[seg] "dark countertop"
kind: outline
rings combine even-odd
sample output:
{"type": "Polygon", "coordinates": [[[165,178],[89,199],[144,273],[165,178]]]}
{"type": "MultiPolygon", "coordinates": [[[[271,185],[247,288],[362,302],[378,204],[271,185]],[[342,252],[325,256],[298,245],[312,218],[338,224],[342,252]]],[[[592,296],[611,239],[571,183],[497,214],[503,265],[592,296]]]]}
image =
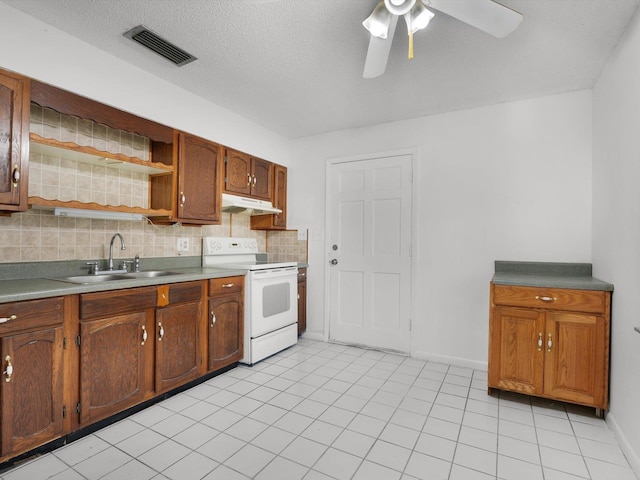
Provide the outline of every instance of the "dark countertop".
{"type": "Polygon", "coordinates": [[[543,262],[523,262],[495,261],[495,272],[491,281],[497,285],[527,286],[538,287],[575,289],[586,290],[614,291],[613,284],[592,277],[592,265],[588,263],[565,263],[543,262]]]}

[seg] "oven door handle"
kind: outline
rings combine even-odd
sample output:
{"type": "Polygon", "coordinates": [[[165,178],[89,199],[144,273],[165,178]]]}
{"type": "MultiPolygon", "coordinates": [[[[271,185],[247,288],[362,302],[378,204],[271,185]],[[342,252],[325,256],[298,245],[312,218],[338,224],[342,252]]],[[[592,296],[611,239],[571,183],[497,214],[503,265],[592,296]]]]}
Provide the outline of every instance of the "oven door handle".
{"type": "Polygon", "coordinates": [[[287,267],[285,268],[266,269],[250,271],[251,277],[257,280],[264,278],[273,278],[291,275],[295,275],[297,278],[297,267],[287,267]]]}

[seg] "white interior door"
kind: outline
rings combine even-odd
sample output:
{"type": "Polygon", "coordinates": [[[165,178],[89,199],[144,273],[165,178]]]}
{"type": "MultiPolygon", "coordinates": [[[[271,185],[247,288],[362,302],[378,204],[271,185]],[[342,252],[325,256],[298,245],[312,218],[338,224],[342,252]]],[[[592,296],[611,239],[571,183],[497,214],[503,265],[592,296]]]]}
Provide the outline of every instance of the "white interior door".
{"type": "Polygon", "coordinates": [[[336,341],[404,352],[410,352],[411,272],[411,239],[412,155],[399,155],[389,157],[330,164],[327,185],[328,204],[329,300],[329,338],[336,341]]]}

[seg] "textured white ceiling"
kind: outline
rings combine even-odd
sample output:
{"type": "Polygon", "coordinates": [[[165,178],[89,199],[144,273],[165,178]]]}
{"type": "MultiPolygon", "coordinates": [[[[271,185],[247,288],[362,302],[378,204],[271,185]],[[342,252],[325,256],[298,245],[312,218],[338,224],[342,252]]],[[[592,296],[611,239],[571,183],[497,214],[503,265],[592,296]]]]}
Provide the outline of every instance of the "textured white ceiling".
{"type": "Polygon", "coordinates": [[[407,60],[407,35],[403,21],[398,24],[386,73],[381,77],[366,80],[361,77],[370,36],[361,25],[378,0],[0,0],[9,5],[287,137],[293,138],[346,128],[374,124],[592,87],[612,50],[636,10],[640,0],[499,0],[525,17],[517,31],[499,40],[439,12],[426,30],[416,33],[414,61],[407,60]],[[196,62],[179,68],[121,35],[140,23],[199,58],[196,62]]]}

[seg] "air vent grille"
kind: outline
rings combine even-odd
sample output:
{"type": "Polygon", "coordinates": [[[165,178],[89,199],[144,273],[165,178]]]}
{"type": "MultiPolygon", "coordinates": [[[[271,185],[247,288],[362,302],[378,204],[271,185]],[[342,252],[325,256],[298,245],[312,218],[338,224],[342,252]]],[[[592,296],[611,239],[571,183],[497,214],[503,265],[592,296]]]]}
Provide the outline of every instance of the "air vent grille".
{"type": "Polygon", "coordinates": [[[124,36],[144,46],[173,63],[178,66],[183,66],[197,59],[196,57],[190,54],[164,39],[145,27],[140,25],[124,33],[124,36]]]}

